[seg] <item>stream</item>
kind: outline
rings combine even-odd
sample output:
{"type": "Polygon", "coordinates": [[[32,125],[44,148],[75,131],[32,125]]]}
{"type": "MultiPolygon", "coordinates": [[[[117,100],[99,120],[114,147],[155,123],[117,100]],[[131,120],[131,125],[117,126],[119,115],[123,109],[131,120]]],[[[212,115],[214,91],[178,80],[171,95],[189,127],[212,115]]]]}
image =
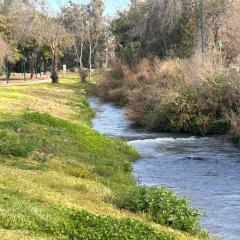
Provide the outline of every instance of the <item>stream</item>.
{"type": "Polygon", "coordinates": [[[225,240],[240,240],[240,149],[235,146],[230,142],[219,137],[197,137],[181,134],[162,133],[150,132],[143,129],[134,128],[131,123],[126,117],[123,110],[110,103],[104,102],[94,97],[89,97],[90,106],[96,111],[96,116],[93,122],[94,129],[104,134],[114,137],[119,137],[128,140],[128,143],[136,147],[143,158],[133,164],[133,173],[136,179],[142,184],[149,186],[165,186],[171,189],[179,195],[188,197],[191,201],[193,207],[203,209],[206,214],[201,220],[202,226],[209,231],[209,234],[225,240]]]}

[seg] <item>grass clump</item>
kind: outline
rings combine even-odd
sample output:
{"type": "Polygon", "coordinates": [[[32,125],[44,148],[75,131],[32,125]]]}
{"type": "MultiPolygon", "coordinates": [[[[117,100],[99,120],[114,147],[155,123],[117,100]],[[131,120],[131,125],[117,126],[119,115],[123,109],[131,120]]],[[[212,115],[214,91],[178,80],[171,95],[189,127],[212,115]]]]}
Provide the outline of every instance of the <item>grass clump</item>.
{"type": "Polygon", "coordinates": [[[177,197],[174,193],[164,188],[158,188],[154,187],[150,188],[140,186],[132,188],[124,195],[120,199],[118,203],[120,207],[127,209],[134,212],[142,212],[147,214],[151,220],[157,223],[167,225],[173,228],[189,232],[195,234],[201,232],[199,221],[200,215],[201,217],[203,213],[190,207],[189,201],[185,198],[181,198],[177,197]]]}
{"type": "Polygon", "coordinates": [[[23,132],[22,127],[21,129],[22,123],[20,127],[18,120],[14,122],[9,122],[8,124],[12,127],[9,129],[1,129],[1,125],[0,128],[0,154],[3,155],[18,157],[28,157],[39,144],[39,138],[36,136],[31,136],[33,135],[29,132],[23,132]]]}

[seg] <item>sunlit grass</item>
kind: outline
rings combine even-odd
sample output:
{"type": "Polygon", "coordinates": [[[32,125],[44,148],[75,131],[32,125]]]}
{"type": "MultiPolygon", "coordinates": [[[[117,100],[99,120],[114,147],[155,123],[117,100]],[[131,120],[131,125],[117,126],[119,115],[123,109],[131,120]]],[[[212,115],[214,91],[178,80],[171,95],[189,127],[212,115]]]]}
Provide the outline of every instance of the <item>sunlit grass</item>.
{"type": "Polygon", "coordinates": [[[4,113],[9,112],[20,113],[24,111],[32,111],[43,112],[48,113],[54,116],[63,118],[64,119],[73,120],[79,123],[89,124],[89,122],[93,115],[93,111],[89,107],[85,97],[88,84],[81,83],[76,75],[70,74],[62,78],[59,85],[46,84],[30,85],[13,86],[9,87],[4,87],[0,88],[0,111],[4,113]]]}

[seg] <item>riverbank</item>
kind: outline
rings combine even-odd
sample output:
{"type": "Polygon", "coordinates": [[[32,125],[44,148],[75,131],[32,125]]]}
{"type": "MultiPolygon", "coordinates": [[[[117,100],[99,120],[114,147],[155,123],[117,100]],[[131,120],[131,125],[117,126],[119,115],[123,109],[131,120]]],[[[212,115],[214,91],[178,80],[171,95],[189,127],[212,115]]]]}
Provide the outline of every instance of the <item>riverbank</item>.
{"type": "Polygon", "coordinates": [[[98,95],[105,100],[114,102],[118,105],[125,107],[125,111],[128,117],[136,124],[151,130],[163,132],[188,133],[201,136],[230,134],[239,142],[240,130],[240,94],[239,73],[228,71],[214,62],[210,57],[206,55],[203,63],[202,59],[195,58],[187,59],[170,59],[164,60],[156,59],[152,61],[148,59],[143,59],[137,66],[129,66],[119,61],[114,64],[111,70],[107,72],[103,79],[98,85],[98,95]]]}
{"type": "Polygon", "coordinates": [[[14,86],[0,88],[0,109],[1,113],[0,134],[0,234],[1,239],[85,239],[126,239],[193,240],[198,238],[173,229],[151,222],[146,215],[118,209],[110,200],[117,190],[124,191],[125,187],[135,184],[131,172],[131,163],[140,156],[133,148],[120,141],[102,135],[91,129],[91,120],[94,114],[90,107],[86,97],[89,87],[89,83],[80,83],[77,75],[68,75],[57,85],[46,84],[14,86]]]}

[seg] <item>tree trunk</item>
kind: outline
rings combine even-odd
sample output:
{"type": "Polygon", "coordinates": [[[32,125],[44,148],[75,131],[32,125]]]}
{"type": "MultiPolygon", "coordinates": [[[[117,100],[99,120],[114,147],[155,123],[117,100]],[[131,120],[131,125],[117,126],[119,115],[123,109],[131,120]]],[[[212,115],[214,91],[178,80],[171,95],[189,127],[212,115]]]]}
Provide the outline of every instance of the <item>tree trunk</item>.
{"type": "Polygon", "coordinates": [[[105,53],[105,70],[109,69],[108,68],[108,38],[106,34],[105,35],[105,42],[106,46],[105,53]]]}
{"type": "Polygon", "coordinates": [[[81,39],[80,53],[80,69],[83,69],[83,65],[82,61],[83,55],[83,42],[81,39]]]}
{"type": "Polygon", "coordinates": [[[11,72],[11,65],[6,59],[5,61],[6,75],[6,79],[7,85],[9,83],[11,72]]]}
{"type": "Polygon", "coordinates": [[[91,76],[92,68],[92,45],[90,42],[89,47],[89,83],[91,81],[91,77],[93,76],[91,76]]]}
{"type": "Polygon", "coordinates": [[[164,33],[162,33],[162,38],[164,50],[164,54],[166,57],[167,53],[167,44],[166,39],[164,33]]]}
{"type": "Polygon", "coordinates": [[[30,79],[33,79],[34,77],[34,58],[32,57],[29,58],[30,72],[30,79]]]}
{"type": "Polygon", "coordinates": [[[55,84],[59,83],[58,69],[57,62],[57,56],[56,52],[53,52],[52,57],[52,66],[51,75],[52,83],[55,84]]]}

